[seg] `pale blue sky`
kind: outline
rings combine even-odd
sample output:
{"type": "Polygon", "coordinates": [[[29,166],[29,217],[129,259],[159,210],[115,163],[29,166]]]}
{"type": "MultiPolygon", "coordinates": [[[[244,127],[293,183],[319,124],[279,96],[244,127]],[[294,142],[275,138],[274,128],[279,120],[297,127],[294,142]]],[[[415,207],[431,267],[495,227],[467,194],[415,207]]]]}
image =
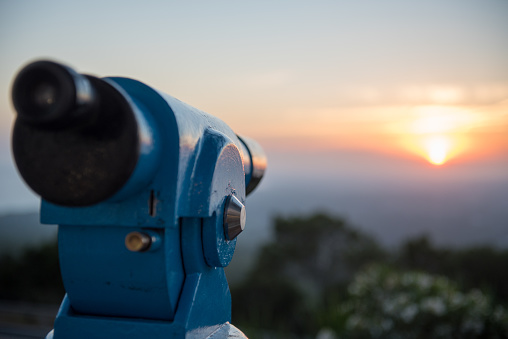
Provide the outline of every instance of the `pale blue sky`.
{"type": "MultiPolygon", "coordinates": [[[[508,82],[508,3],[503,0],[473,1],[318,1],[258,1],[254,2],[214,1],[173,2],[169,1],[92,1],[80,2],[58,1],[1,1],[0,15],[0,90],[4,99],[8,94],[9,84],[15,71],[27,61],[43,57],[64,61],[83,71],[102,75],[121,75],[135,77],[212,113],[226,117],[239,114],[245,106],[255,107],[272,115],[271,107],[285,107],[289,105],[326,106],[348,103],[362,104],[361,99],[343,92],[360,87],[379,88],[413,85],[446,84],[465,86],[508,82]]],[[[1,115],[9,114],[9,106],[2,100],[1,115]]]]}
{"type": "Polygon", "coordinates": [[[190,104],[221,118],[238,132],[263,140],[282,138],[313,138],[330,126],[346,124],[349,130],[360,131],[397,118],[406,113],[383,113],[378,106],[404,106],[436,104],[435,91],[459,93],[446,104],[491,105],[508,99],[508,2],[504,0],[354,1],[191,1],[187,2],[165,1],[0,1],[0,163],[5,169],[1,182],[4,189],[14,181],[8,146],[12,114],[9,89],[13,76],[22,65],[37,58],[49,58],[65,62],[81,71],[101,76],[119,75],[137,78],[190,104]],[[306,126],[314,128],[308,135],[304,134],[306,126]]]}

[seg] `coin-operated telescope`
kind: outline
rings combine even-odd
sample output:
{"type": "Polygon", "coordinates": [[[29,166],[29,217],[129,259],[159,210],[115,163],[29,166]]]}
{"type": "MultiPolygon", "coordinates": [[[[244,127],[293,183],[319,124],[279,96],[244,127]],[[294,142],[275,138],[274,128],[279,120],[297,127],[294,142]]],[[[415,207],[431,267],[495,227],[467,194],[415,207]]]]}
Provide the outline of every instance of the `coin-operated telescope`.
{"type": "Polygon", "coordinates": [[[231,325],[231,296],[223,268],[231,262],[236,243],[236,237],[245,227],[245,198],[259,183],[266,167],[266,158],[260,146],[253,140],[237,136],[224,122],[135,80],[115,77],[102,79],[77,73],[66,66],[49,61],[37,61],[21,69],[14,82],[12,92],[13,103],[17,113],[12,139],[13,153],[19,172],[29,186],[42,198],[41,221],[47,224],[58,224],[58,244],[61,273],[66,293],[49,338],[192,338],[242,336],[241,332],[231,325]]]}

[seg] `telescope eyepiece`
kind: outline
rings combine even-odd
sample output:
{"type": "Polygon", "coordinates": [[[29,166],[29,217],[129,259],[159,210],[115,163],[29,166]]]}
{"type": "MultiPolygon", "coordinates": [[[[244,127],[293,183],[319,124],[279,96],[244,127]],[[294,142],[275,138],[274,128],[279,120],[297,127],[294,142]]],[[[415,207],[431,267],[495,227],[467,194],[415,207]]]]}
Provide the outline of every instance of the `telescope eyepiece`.
{"type": "Polygon", "coordinates": [[[12,149],[17,168],[27,184],[46,201],[63,206],[89,206],[110,198],[122,188],[131,176],[138,162],[143,136],[152,143],[151,136],[141,134],[134,107],[125,95],[109,82],[92,76],[79,74],[68,66],[44,60],[34,62],[23,67],[13,82],[12,93],[13,104],[17,112],[12,137],[12,149]]]}
{"type": "Polygon", "coordinates": [[[33,91],[31,100],[42,110],[49,108],[56,103],[57,89],[54,85],[48,82],[44,82],[37,84],[33,91]]]}
{"type": "Polygon", "coordinates": [[[94,104],[95,98],[93,89],[86,77],[63,65],[48,61],[38,61],[28,65],[19,72],[13,84],[12,91],[12,99],[19,118],[26,123],[43,127],[56,128],[82,122],[87,111],[92,112],[88,108],[94,104]]]}

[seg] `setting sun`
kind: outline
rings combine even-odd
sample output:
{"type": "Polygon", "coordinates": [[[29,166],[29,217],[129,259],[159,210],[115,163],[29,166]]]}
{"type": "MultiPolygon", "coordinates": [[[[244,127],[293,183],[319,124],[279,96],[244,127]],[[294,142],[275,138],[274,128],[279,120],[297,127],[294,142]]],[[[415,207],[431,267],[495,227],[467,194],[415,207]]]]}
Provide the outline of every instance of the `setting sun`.
{"type": "Polygon", "coordinates": [[[406,120],[392,126],[393,131],[404,131],[401,141],[404,147],[412,153],[416,154],[428,160],[431,164],[440,165],[457,156],[462,155],[471,150],[471,131],[485,125],[485,118],[477,112],[469,108],[453,106],[417,106],[412,109],[406,120]]]}
{"type": "Polygon", "coordinates": [[[427,153],[427,157],[430,162],[435,165],[440,165],[446,162],[451,146],[450,139],[443,136],[431,136],[425,140],[425,145],[427,153]]]}

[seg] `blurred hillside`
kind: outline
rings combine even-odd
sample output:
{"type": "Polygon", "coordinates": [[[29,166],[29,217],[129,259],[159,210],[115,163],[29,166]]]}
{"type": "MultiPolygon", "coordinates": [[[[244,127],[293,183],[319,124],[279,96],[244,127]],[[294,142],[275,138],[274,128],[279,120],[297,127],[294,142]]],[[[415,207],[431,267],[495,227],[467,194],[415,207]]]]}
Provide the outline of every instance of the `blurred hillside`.
{"type": "MultiPolygon", "coordinates": [[[[319,213],[298,216],[274,218],[270,224],[272,235],[254,254],[239,247],[232,265],[227,268],[233,303],[233,323],[252,338],[332,338],[340,337],[349,338],[508,338],[508,276],[505,267],[508,260],[508,250],[485,246],[450,247],[436,244],[427,237],[419,237],[403,241],[397,246],[386,247],[376,238],[341,218],[319,213]]],[[[43,311],[18,317],[8,309],[27,310],[26,302],[56,305],[61,301],[64,293],[59,272],[56,241],[54,239],[25,248],[15,255],[5,254],[0,255],[0,335],[19,327],[40,332],[51,328],[43,311]],[[26,319],[34,319],[36,327],[30,327],[26,319]]],[[[51,311],[54,316],[55,307],[43,308],[51,311]]]]}
{"type": "Polygon", "coordinates": [[[42,225],[39,221],[39,212],[33,212],[31,213],[26,213],[6,214],[0,216],[0,254],[5,254],[7,253],[15,255],[19,254],[22,249],[31,246],[36,246],[42,243],[48,242],[56,237],[57,229],[56,225],[42,225]]]}

